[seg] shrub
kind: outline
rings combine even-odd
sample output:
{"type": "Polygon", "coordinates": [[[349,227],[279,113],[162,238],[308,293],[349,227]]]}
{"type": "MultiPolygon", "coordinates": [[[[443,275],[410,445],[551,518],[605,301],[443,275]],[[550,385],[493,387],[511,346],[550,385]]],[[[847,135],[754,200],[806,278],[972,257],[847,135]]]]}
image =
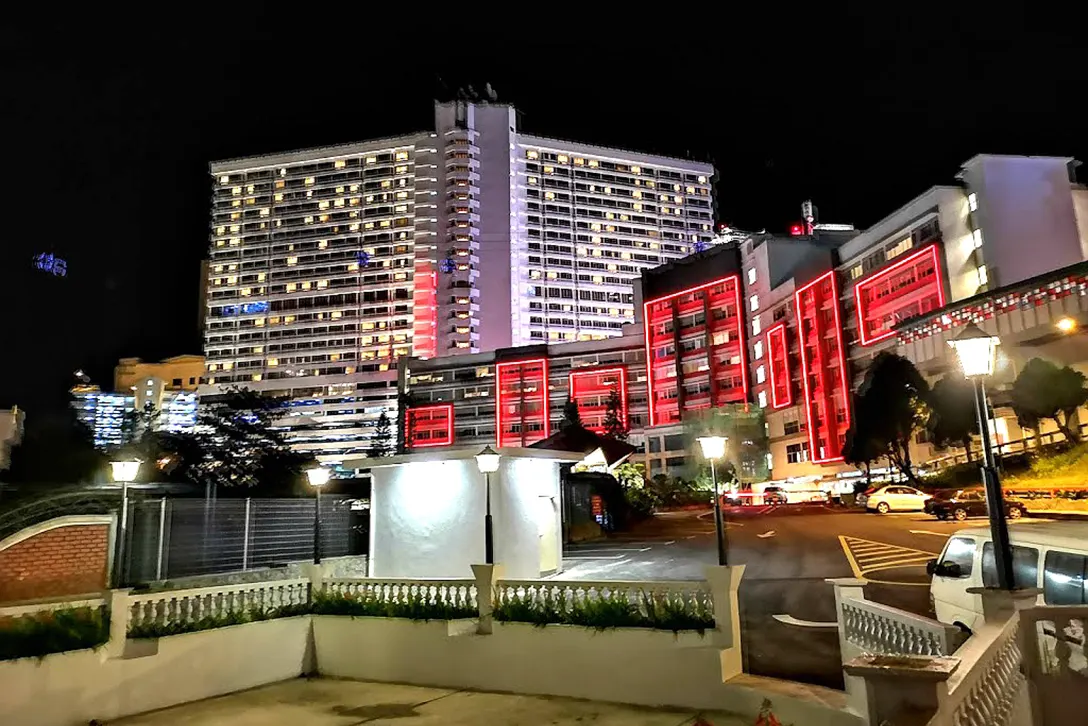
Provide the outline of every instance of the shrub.
{"type": "Polygon", "coordinates": [[[308,604],[296,604],[263,610],[256,608],[246,611],[240,611],[205,617],[197,620],[160,623],[154,622],[134,625],[129,628],[128,638],[156,638],[195,632],[247,623],[295,616],[309,613],[311,609],[308,604]]]}
{"type": "Polygon", "coordinates": [[[103,608],[85,608],[64,609],[13,618],[0,622],[0,661],[29,657],[40,657],[52,653],[99,647],[109,639],[109,623],[103,608]]]}
{"type": "Polygon", "coordinates": [[[540,626],[551,624],[577,625],[600,630],[619,628],[647,628],[673,631],[692,630],[702,633],[715,627],[712,610],[706,604],[686,602],[679,597],[643,595],[638,604],[632,603],[625,595],[614,593],[604,596],[571,601],[569,608],[562,593],[558,596],[546,591],[540,594],[499,594],[493,617],[497,620],[507,622],[522,622],[540,626]]]}
{"type": "Polygon", "coordinates": [[[382,600],[372,593],[367,592],[356,595],[333,593],[320,593],[316,596],[312,610],[314,614],[388,617],[427,621],[432,620],[446,620],[478,617],[478,608],[463,595],[456,599],[431,601],[430,597],[418,592],[398,600],[382,600]]]}

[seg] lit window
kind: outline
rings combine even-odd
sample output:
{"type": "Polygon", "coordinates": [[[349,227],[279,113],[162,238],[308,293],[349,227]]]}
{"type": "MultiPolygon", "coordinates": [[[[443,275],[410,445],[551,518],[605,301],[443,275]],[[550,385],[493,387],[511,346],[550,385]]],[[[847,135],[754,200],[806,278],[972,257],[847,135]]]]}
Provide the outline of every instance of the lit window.
{"type": "Polygon", "coordinates": [[[763,346],[762,341],[756,341],[754,344],[754,358],[757,360],[762,359],[763,355],[763,346]]]}
{"type": "Polygon", "coordinates": [[[543,172],[546,174],[550,174],[554,173],[554,167],[552,166],[547,166],[547,165],[543,167],[543,172]]]}
{"type": "Polygon", "coordinates": [[[752,322],[753,335],[759,335],[761,332],[761,323],[759,317],[755,317],[752,322]]]}
{"type": "Polygon", "coordinates": [[[286,263],[288,266],[292,266],[297,264],[298,262],[298,257],[296,256],[291,256],[286,259],[286,263]]]}
{"type": "Polygon", "coordinates": [[[526,150],[526,158],[535,160],[539,158],[539,153],[534,150],[526,150]]]}
{"type": "Polygon", "coordinates": [[[981,230],[977,229],[972,232],[972,243],[974,249],[978,249],[982,247],[983,241],[982,234],[981,230]]]}
{"type": "Polygon", "coordinates": [[[986,285],[988,281],[988,275],[986,265],[980,265],[977,270],[979,285],[986,285]]]}
{"type": "Polygon", "coordinates": [[[862,276],[864,272],[862,264],[859,264],[854,266],[851,270],[850,274],[852,279],[856,279],[862,276]]]}
{"type": "Polygon", "coordinates": [[[978,208],[978,203],[977,194],[972,192],[968,196],[968,203],[969,211],[976,211],[978,208]]]}
{"type": "Polygon", "coordinates": [[[232,188],[232,195],[237,196],[241,194],[242,188],[239,186],[237,186],[232,188]]]}
{"type": "Polygon", "coordinates": [[[699,176],[698,178],[698,182],[702,184],[706,184],[707,182],[707,177],[705,176],[699,176]]]}
{"type": "Polygon", "coordinates": [[[317,244],[318,249],[325,249],[329,246],[327,240],[320,240],[317,244]]]}
{"type": "Polygon", "coordinates": [[[376,163],[377,159],[376,160],[376,156],[367,156],[365,159],[366,164],[371,164],[376,163]]]}
{"type": "Polygon", "coordinates": [[[588,165],[588,166],[592,168],[596,168],[599,167],[599,161],[595,160],[589,160],[588,165]]]}
{"type": "Polygon", "coordinates": [[[530,176],[527,180],[529,185],[537,185],[539,181],[537,177],[535,177],[530,176]]]}
{"type": "Polygon", "coordinates": [[[334,168],[337,169],[341,169],[345,167],[346,165],[346,161],[344,160],[336,160],[334,163],[334,168]]]}
{"type": "Polygon", "coordinates": [[[328,209],[330,205],[328,200],[321,200],[323,201],[319,201],[319,203],[318,208],[322,210],[328,209]]]}
{"type": "Polygon", "coordinates": [[[395,153],[395,161],[403,161],[407,160],[409,155],[407,151],[399,151],[395,153]]]}
{"type": "Polygon", "coordinates": [[[766,391],[759,391],[757,396],[758,402],[759,407],[763,408],[767,408],[767,395],[766,391]]]}
{"type": "Polygon", "coordinates": [[[271,211],[267,208],[263,208],[259,210],[259,215],[262,217],[268,217],[271,211]]]}
{"type": "Polygon", "coordinates": [[[294,292],[297,288],[297,284],[293,282],[291,282],[286,284],[285,288],[287,293],[288,292],[294,292]]]}
{"type": "Polygon", "coordinates": [[[555,196],[554,192],[548,191],[546,191],[544,196],[546,200],[554,200],[555,196]]]}
{"type": "Polygon", "coordinates": [[[266,273],[261,272],[263,273],[258,273],[257,277],[258,281],[264,281],[266,278],[266,273]]]}
{"type": "Polygon", "coordinates": [[[909,237],[902,240],[893,247],[887,250],[886,251],[886,259],[890,260],[899,255],[911,249],[912,245],[912,239],[909,237]]]}
{"type": "Polygon", "coordinates": [[[315,181],[314,177],[306,177],[304,180],[304,184],[308,186],[313,185],[315,181]]]}
{"type": "Polygon", "coordinates": [[[748,284],[755,284],[757,277],[757,273],[755,268],[750,268],[747,273],[748,284]]]}
{"type": "Polygon", "coordinates": [[[230,181],[230,177],[226,175],[220,177],[219,182],[220,180],[220,184],[225,185],[229,183],[230,181]]]}
{"type": "Polygon", "coordinates": [[[678,195],[674,195],[673,199],[676,204],[681,204],[683,201],[682,197],[678,195]]]}
{"type": "Polygon", "coordinates": [[[766,374],[764,365],[759,365],[756,370],[756,382],[760,384],[764,383],[766,379],[766,374]]]}
{"type": "Polygon", "coordinates": [[[314,219],[313,216],[305,216],[303,220],[305,224],[312,224],[314,219]]]}
{"type": "Polygon", "coordinates": [[[750,308],[753,312],[759,310],[759,304],[758,295],[752,295],[750,298],[750,308]]]}
{"type": "Polygon", "coordinates": [[[267,361],[267,365],[270,367],[274,367],[278,365],[278,359],[276,358],[268,358],[267,361]]]}
{"type": "Polygon", "coordinates": [[[321,280],[317,281],[316,286],[319,289],[324,289],[328,287],[328,280],[321,280]]]}

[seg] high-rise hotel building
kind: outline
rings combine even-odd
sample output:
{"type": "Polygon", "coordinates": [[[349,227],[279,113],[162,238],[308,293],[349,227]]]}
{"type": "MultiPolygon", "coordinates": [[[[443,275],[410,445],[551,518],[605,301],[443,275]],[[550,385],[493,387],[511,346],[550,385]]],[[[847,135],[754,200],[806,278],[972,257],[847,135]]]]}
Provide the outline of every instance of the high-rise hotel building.
{"type": "Polygon", "coordinates": [[[331,461],[366,450],[381,412],[395,420],[397,359],[408,354],[423,358],[467,354],[532,343],[597,340],[617,336],[635,317],[633,281],[645,270],[701,249],[713,241],[712,165],[520,134],[515,109],[507,105],[459,101],[436,104],[434,130],[396,137],[212,163],[212,225],[205,298],[206,383],[201,395],[210,396],[230,385],[242,385],[291,399],[291,414],[285,421],[293,445],[331,461]]]}

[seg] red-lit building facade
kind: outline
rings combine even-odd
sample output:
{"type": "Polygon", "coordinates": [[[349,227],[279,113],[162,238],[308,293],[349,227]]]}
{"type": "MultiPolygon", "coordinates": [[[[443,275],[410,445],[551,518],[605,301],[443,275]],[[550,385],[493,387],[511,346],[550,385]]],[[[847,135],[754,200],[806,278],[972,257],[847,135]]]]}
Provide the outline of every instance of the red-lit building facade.
{"type": "MultiPolygon", "coordinates": [[[[1068,160],[1027,157],[976,157],[964,165],[959,185],[934,187],[862,232],[844,228],[804,227],[805,234],[757,235],[643,272],[637,319],[617,339],[515,348],[448,359],[402,360],[400,386],[419,407],[437,406],[415,430],[433,432],[413,445],[455,444],[530,445],[557,430],[566,401],[573,397],[588,428],[600,430],[611,391],[618,391],[633,443],[643,447],[649,473],[679,473],[689,453],[683,449],[683,412],[746,402],[765,411],[771,479],[835,475],[852,469],[842,464],[842,444],[851,421],[850,399],[875,355],[891,349],[925,364],[923,374],[935,376],[947,368],[945,352],[919,341],[913,321],[941,321],[969,300],[982,300],[999,285],[1010,290],[1040,268],[1035,253],[1079,265],[1088,246],[1088,190],[1069,181],[1068,160]],[[1044,242],[1022,245],[1023,233],[1044,242]],[[1019,210],[1014,220],[1004,214],[1009,207],[1019,210]]],[[[933,453],[921,442],[914,458],[921,463],[933,453]]]]}

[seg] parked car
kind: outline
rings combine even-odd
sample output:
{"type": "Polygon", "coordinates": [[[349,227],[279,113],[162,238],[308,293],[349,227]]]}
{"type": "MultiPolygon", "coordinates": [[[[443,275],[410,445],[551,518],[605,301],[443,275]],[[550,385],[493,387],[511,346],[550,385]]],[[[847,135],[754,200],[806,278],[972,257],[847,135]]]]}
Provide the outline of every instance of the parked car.
{"type": "Polygon", "coordinates": [[[762,495],[764,504],[770,505],[775,504],[779,504],[784,505],[788,503],[788,496],[781,486],[768,486],[763,490],[762,495]]]}
{"type": "MultiPolygon", "coordinates": [[[[925,512],[933,515],[941,520],[954,519],[960,522],[972,516],[988,516],[988,506],[984,490],[980,489],[957,490],[951,497],[933,498],[926,502],[925,512]]],[[[1025,505],[1019,500],[1006,497],[1004,501],[1005,509],[1005,516],[1009,519],[1018,519],[1026,513],[1025,505]]]]}
{"type": "Polygon", "coordinates": [[[888,485],[871,489],[857,496],[857,503],[870,511],[875,511],[883,514],[893,511],[922,511],[931,496],[912,487],[901,485],[888,485]]]}

